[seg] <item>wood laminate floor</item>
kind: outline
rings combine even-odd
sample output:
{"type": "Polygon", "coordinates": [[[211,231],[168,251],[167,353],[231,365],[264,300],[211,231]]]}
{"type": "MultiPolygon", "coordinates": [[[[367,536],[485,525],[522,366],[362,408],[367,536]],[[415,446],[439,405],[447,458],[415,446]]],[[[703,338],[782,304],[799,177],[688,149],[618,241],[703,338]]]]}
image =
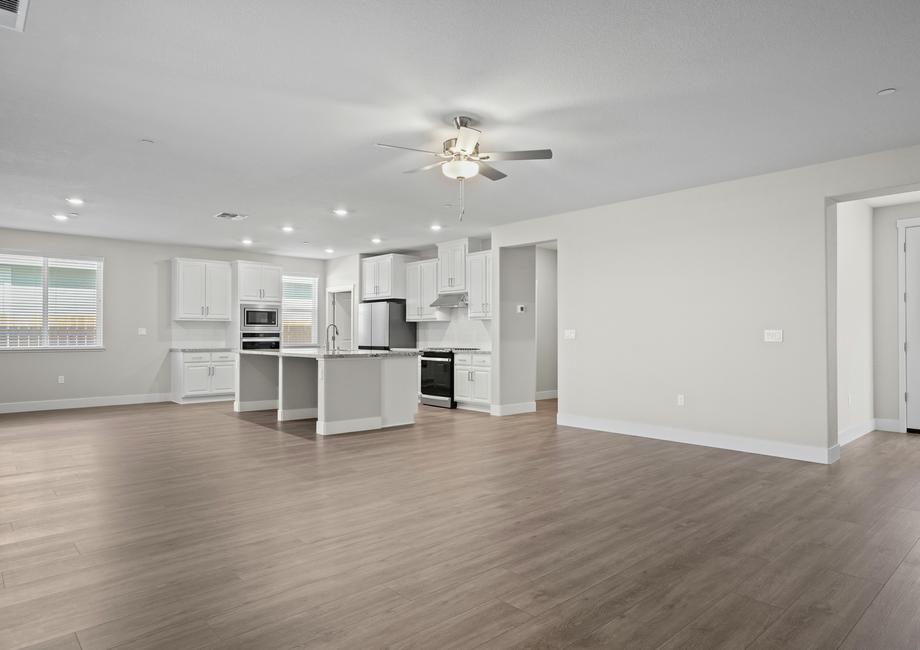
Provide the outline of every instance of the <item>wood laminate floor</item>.
{"type": "Polygon", "coordinates": [[[555,426],[555,402],[541,402],[539,413],[502,418],[423,407],[417,426],[315,440],[312,422],[276,424],[273,412],[233,415],[227,403],[184,406],[161,404],[0,416],[0,647],[77,648],[621,648],[919,648],[920,637],[920,435],[873,433],[847,446],[839,464],[820,465],[555,426]]]}

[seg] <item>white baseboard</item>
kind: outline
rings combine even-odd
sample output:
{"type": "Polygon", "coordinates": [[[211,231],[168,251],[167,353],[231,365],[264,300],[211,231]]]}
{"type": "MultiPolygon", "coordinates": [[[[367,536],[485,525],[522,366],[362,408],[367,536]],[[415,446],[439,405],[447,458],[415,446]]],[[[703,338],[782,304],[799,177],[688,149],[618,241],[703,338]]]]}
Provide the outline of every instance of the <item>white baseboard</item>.
{"type": "Polygon", "coordinates": [[[556,399],[558,395],[558,390],[544,390],[542,391],[537,391],[535,395],[536,400],[556,399]]]}
{"type": "Polygon", "coordinates": [[[471,403],[457,401],[457,409],[464,410],[486,413],[491,413],[491,407],[489,404],[479,403],[471,403]]]}
{"type": "Polygon", "coordinates": [[[383,425],[380,417],[364,418],[333,421],[317,421],[316,432],[319,435],[333,435],[361,431],[380,429],[383,425]]]}
{"type": "Polygon", "coordinates": [[[493,404],[490,408],[490,414],[494,416],[507,416],[525,413],[528,413],[536,411],[536,403],[532,401],[528,402],[511,404],[493,404]]]}
{"type": "Polygon", "coordinates": [[[899,419],[881,418],[875,418],[875,429],[881,431],[905,433],[906,432],[899,419]]]}
{"type": "Polygon", "coordinates": [[[866,422],[853,425],[843,430],[838,432],[838,445],[843,446],[850,443],[875,430],[876,428],[876,422],[874,419],[866,422]]]}
{"type": "Polygon", "coordinates": [[[189,404],[204,403],[224,401],[230,401],[234,400],[234,396],[231,394],[225,394],[223,395],[218,395],[194,397],[177,397],[173,396],[171,401],[175,403],[184,405],[189,404]]]}
{"type": "Polygon", "coordinates": [[[267,410],[273,410],[278,408],[278,400],[255,400],[243,402],[234,401],[234,412],[243,412],[267,410]]]}
{"type": "Polygon", "coordinates": [[[317,418],[318,412],[318,407],[313,407],[311,408],[289,409],[279,409],[277,415],[277,421],[284,421],[308,419],[313,419],[317,418]]]}
{"type": "Polygon", "coordinates": [[[828,448],[817,446],[802,445],[719,433],[704,432],[632,422],[595,418],[561,413],[556,416],[559,425],[683,443],[778,457],[824,464],[831,464],[839,458],[839,448],[828,448]]]}
{"type": "Polygon", "coordinates": [[[19,402],[0,403],[0,413],[12,413],[81,408],[166,402],[171,401],[172,393],[151,393],[149,394],[138,394],[60,399],[19,402]]]}

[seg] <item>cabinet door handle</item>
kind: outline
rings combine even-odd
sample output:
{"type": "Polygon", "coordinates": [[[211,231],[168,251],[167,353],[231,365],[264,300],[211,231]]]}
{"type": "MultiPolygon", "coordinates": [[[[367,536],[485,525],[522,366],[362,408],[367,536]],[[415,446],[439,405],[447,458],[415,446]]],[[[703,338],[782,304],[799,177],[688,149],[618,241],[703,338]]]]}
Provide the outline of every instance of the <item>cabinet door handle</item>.
{"type": "Polygon", "coordinates": [[[203,306],[199,309],[201,309],[201,315],[204,315],[204,306],[203,306]]]}
{"type": "Polygon", "coordinates": [[[205,309],[205,315],[208,316],[209,316],[209,306],[206,306],[205,309]]]}

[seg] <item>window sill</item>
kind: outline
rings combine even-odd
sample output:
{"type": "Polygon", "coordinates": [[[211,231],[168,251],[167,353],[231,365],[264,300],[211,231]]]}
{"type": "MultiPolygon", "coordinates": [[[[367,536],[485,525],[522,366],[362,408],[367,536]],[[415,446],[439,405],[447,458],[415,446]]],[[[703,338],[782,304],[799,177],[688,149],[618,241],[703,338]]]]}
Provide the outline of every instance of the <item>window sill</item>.
{"type": "Polygon", "coordinates": [[[0,348],[0,353],[9,352],[15,353],[16,352],[88,352],[105,351],[105,347],[101,346],[96,346],[90,347],[33,347],[11,348],[0,348]]]}

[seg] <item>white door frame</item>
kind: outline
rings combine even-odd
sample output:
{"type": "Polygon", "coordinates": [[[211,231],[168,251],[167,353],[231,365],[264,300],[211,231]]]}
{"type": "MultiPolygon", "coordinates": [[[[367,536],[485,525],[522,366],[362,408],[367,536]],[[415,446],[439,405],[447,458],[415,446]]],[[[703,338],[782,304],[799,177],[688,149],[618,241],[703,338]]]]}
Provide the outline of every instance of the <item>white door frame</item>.
{"type": "MultiPolygon", "coordinates": [[[[352,344],[356,349],[357,333],[357,319],[359,296],[357,296],[355,284],[326,287],[326,303],[327,325],[332,322],[334,317],[332,304],[333,294],[344,292],[351,292],[352,299],[351,322],[352,344]]],[[[325,335],[320,347],[326,347],[325,335]]]]}
{"type": "Polygon", "coordinates": [[[906,229],[913,227],[920,227],[920,217],[914,218],[901,219],[897,221],[898,237],[898,328],[899,346],[899,432],[907,432],[907,405],[904,396],[907,390],[906,313],[906,302],[904,297],[906,292],[906,229]]]}

